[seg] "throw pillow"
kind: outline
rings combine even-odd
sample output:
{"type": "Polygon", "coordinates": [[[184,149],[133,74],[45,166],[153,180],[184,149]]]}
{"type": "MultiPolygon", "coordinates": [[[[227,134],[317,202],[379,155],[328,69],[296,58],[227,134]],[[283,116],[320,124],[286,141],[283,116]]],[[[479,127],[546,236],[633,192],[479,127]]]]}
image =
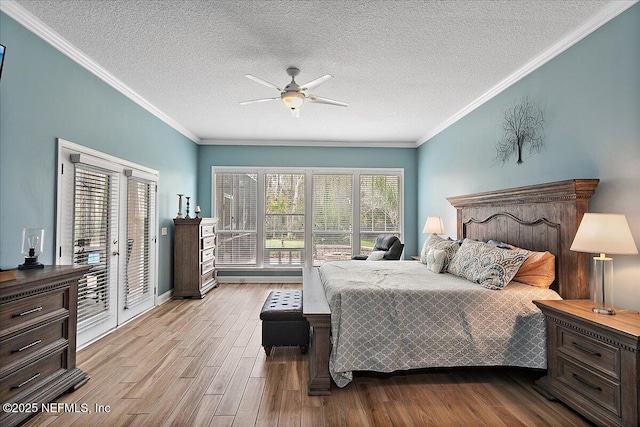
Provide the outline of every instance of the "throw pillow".
{"type": "Polygon", "coordinates": [[[428,237],[423,246],[421,253],[421,261],[423,264],[427,264],[427,256],[429,249],[437,249],[445,251],[445,258],[443,266],[441,270],[442,272],[447,271],[450,262],[456,253],[460,245],[457,241],[450,240],[442,238],[435,234],[433,234],[428,237]]]}
{"type": "Polygon", "coordinates": [[[513,278],[520,267],[529,255],[529,252],[524,250],[518,251],[505,250],[494,247],[486,243],[465,239],[448,267],[448,271],[453,274],[467,279],[486,288],[496,290],[504,288],[513,278]]]}
{"type": "Polygon", "coordinates": [[[531,251],[530,254],[519,269],[513,279],[513,280],[536,287],[545,288],[549,288],[555,279],[555,256],[548,251],[542,252],[537,252],[531,251]]]}
{"type": "Polygon", "coordinates": [[[372,251],[366,260],[369,261],[375,261],[384,259],[385,251],[372,251]]]}
{"type": "Polygon", "coordinates": [[[428,250],[427,257],[427,268],[431,271],[435,273],[442,273],[446,255],[446,251],[439,249],[432,249],[434,248],[428,250]]]}

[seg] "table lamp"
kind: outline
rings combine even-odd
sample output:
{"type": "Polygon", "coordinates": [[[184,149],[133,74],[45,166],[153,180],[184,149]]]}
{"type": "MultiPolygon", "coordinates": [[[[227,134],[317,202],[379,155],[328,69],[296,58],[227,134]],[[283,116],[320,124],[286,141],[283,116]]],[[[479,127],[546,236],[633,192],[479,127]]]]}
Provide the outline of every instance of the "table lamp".
{"type": "Polygon", "coordinates": [[[31,269],[44,268],[44,265],[38,262],[38,256],[43,253],[44,230],[43,228],[36,229],[34,228],[24,228],[22,235],[22,253],[25,258],[25,262],[17,267],[22,270],[31,269]]]}
{"type": "Polygon", "coordinates": [[[444,234],[445,232],[443,222],[441,217],[437,216],[428,216],[423,228],[423,234],[444,234]]]}
{"type": "Polygon", "coordinates": [[[621,214],[607,214],[585,213],[579,226],[576,235],[570,248],[573,251],[600,254],[593,258],[592,278],[594,306],[592,311],[601,314],[616,314],[611,306],[613,279],[613,265],[612,258],[605,255],[637,255],[638,251],[625,216],[621,214]]]}

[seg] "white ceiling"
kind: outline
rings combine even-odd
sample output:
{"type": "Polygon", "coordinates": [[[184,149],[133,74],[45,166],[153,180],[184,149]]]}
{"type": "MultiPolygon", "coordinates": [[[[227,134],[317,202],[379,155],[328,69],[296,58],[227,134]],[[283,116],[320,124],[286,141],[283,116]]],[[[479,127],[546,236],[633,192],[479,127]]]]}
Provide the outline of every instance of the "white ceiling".
{"type": "Polygon", "coordinates": [[[505,1],[329,1],[81,0],[2,0],[2,9],[198,143],[252,143],[295,144],[310,142],[327,145],[416,146],[634,3],[633,1],[505,1]],[[282,87],[290,81],[284,70],[291,65],[300,68],[299,84],[329,73],[335,77],[312,91],[316,95],[348,102],[349,108],[307,103],[297,120],[277,101],[241,106],[238,101],[277,96],[278,92],[243,77],[250,73],[282,87]]]}

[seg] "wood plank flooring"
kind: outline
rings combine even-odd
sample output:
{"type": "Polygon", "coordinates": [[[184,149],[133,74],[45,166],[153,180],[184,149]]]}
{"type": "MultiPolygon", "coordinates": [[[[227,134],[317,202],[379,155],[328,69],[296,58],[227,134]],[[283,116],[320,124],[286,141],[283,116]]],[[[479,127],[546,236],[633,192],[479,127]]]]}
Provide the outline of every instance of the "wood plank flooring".
{"type": "Polygon", "coordinates": [[[300,285],[255,284],[222,284],[201,300],[175,300],[153,309],[78,353],[78,366],[90,375],[91,380],[81,388],[58,399],[60,412],[38,414],[27,422],[28,426],[391,426],[584,426],[591,425],[563,404],[546,400],[532,389],[533,381],[542,375],[540,371],[486,368],[472,369],[462,368],[422,370],[396,374],[356,373],[354,382],[342,389],[332,386],[332,396],[307,396],[307,356],[302,356],[297,348],[275,347],[267,359],[261,347],[260,309],[270,289],[300,288],[300,285]],[[86,404],[91,413],[81,412],[82,404],[86,404]],[[62,405],[78,404],[75,411],[62,405]],[[96,404],[110,411],[96,411],[96,404]]]}

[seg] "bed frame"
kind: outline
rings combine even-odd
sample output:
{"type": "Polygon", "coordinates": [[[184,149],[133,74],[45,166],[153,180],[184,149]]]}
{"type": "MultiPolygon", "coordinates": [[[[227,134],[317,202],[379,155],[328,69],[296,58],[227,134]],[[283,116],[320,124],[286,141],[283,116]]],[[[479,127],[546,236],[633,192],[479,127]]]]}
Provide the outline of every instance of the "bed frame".
{"type": "MultiPolygon", "coordinates": [[[[539,251],[548,251],[556,255],[556,280],[552,286],[564,299],[578,299],[589,298],[589,255],[569,250],[583,214],[588,211],[588,203],[598,184],[599,179],[576,179],[569,180],[447,198],[457,211],[457,235],[459,239],[466,238],[485,241],[490,239],[502,241],[524,248],[539,251]]],[[[331,313],[316,267],[303,271],[303,313],[311,325],[312,335],[310,353],[308,395],[330,395],[330,376],[328,366],[331,346],[330,341],[331,313]]]]}

